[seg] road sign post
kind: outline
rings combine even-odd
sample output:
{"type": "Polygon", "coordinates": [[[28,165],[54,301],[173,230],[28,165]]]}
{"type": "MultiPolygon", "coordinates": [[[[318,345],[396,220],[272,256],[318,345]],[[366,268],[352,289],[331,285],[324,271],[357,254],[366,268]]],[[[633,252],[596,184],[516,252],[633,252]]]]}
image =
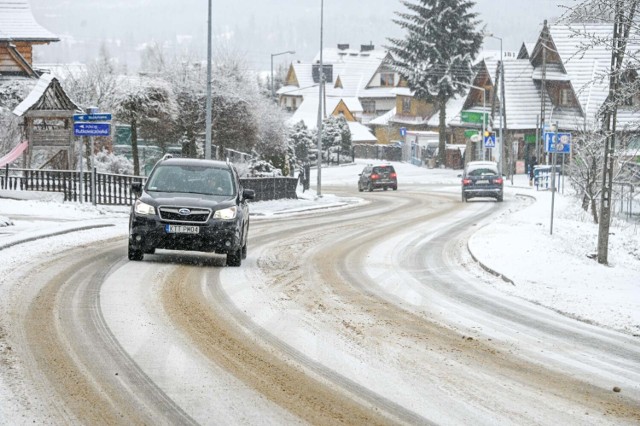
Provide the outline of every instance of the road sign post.
{"type": "MultiPolygon", "coordinates": [[[[77,114],[73,116],[74,120],[74,136],[89,137],[90,141],[91,169],[90,168],[91,178],[91,201],[96,206],[96,190],[94,144],[94,136],[110,136],[111,132],[111,124],[109,123],[112,119],[112,113],[98,113],[98,107],[89,107],[86,114],[77,114]]],[[[81,173],[80,175],[82,180],[82,149],[81,147],[80,159],[81,173]]]]}

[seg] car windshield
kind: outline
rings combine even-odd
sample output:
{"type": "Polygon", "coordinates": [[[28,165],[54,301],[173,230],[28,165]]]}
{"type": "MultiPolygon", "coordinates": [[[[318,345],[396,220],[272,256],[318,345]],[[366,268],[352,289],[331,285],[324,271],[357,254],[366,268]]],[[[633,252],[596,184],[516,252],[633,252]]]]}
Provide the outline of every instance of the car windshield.
{"type": "Polygon", "coordinates": [[[230,196],[234,195],[234,188],[230,170],[216,168],[195,166],[177,165],[162,165],[157,167],[152,175],[149,179],[147,186],[147,191],[186,193],[195,193],[209,195],[226,196],[230,196]]]}

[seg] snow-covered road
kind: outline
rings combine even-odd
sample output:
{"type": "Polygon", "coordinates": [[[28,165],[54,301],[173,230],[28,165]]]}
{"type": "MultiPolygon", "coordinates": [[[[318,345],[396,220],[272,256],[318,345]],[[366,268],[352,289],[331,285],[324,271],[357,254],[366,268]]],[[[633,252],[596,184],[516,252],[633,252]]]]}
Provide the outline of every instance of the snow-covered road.
{"type": "MultiPolygon", "coordinates": [[[[3,253],[0,326],[2,330],[2,414],[13,423],[94,423],[109,418],[116,423],[281,424],[310,423],[387,424],[391,423],[502,424],[636,424],[640,419],[640,342],[633,336],[580,322],[500,290],[508,284],[481,269],[466,250],[469,238],[492,218],[531,204],[511,193],[504,203],[459,203],[459,193],[439,186],[408,182],[397,192],[360,193],[365,202],[346,208],[280,218],[267,217],[252,222],[249,256],[241,268],[224,268],[224,256],[159,251],[139,263],[126,261],[126,216],[110,219],[116,226],[51,237],[48,244],[36,241],[12,246],[3,253]]],[[[327,187],[327,191],[343,196],[354,195],[341,186],[327,187]]]]}

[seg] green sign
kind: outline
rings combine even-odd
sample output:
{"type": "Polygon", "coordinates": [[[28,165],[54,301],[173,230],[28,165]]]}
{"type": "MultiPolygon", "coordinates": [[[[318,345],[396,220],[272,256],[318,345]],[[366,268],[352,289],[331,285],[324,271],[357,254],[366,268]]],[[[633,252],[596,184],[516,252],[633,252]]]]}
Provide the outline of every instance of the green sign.
{"type": "Polygon", "coordinates": [[[524,139],[525,143],[535,143],[536,141],[536,135],[534,134],[525,134],[525,135],[524,139]]]}
{"type": "Polygon", "coordinates": [[[472,137],[476,135],[479,135],[480,132],[477,130],[465,130],[464,135],[466,139],[470,139],[472,137]]]}
{"type": "Polygon", "coordinates": [[[461,121],[465,123],[474,123],[481,124],[483,123],[482,119],[484,114],[486,118],[488,114],[484,113],[468,111],[463,110],[462,112],[461,110],[461,121]]]}

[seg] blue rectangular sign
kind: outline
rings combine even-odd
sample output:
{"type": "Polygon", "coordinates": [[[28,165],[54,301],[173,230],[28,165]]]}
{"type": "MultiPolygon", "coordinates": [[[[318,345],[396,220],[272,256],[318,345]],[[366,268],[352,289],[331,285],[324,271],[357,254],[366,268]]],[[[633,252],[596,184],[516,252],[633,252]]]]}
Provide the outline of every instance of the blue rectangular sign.
{"type": "Polygon", "coordinates": [[[111,121],[112,119],[112,114],[110,113],[100,113],[96,114],[78,114],[73,116],[74,121],[78,122],[95,121],[111,121]]]}
{"type": "Polygon", "coordinates": [[[549,153],[556,153],[569,154],[571,151],[571,133],[558,133],[548,132],[544,133],[545,151],[549,153]]]}
{"type": "Polygon", "coordinates": [[[110,136],[111,126],[109,123],[74,123],[74,136],[110,136]]]}

